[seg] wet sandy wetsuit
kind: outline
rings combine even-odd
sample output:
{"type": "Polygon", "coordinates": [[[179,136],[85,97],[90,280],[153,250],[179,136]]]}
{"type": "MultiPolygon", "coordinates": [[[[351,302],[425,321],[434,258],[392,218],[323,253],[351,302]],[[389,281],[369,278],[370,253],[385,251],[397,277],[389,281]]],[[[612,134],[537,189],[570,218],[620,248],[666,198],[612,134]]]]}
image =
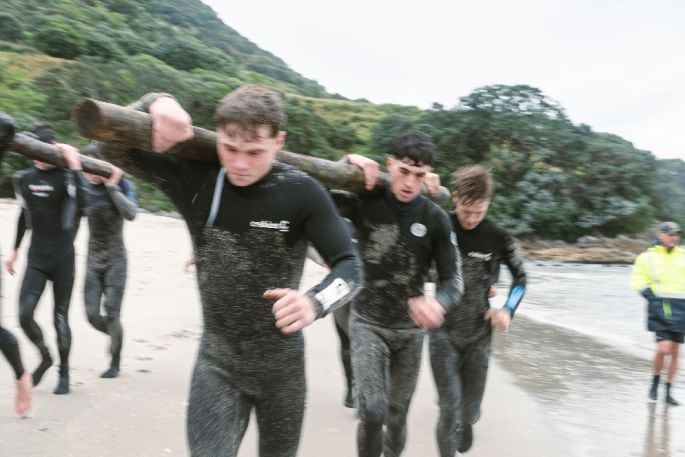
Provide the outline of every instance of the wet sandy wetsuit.
{"type": "Polygon", "coordinates": [[[259,433],[259,456],[264,457],[291,457],[296,455],[304,410],[305,395],[304,342],[302,331],[287,336],[276,328],[272,309],[273,303],[262,296],[270,288],[298,288],[306,256],[308,241],[312,244],[331,268],[329,275],[307,292],[320,317],[349,301],[362,284],[361,264],[341,219],[325,190],[310,177],[292,167],[276,162],[265,177],[250,186],[236,187],[230,184],[219,166],[141,151],[130,151],[119,155],[106,147],[102,149],[106,158],[136,176],[153,183],[170,197],[186,221],[192,239],[204,319],[202,338],[192,380],[188,410],[187,429],[190,452],[193,457],[235,456],[248,424],[251,410],[255,409],[259,433]]]}
{"type": "Polygon", "coordinates": [[[424,287],[432,262],[436,263],[437,275],[435,299],[446,309],[457,304],[462,291],[459,257],[453,232],[447,214],[431,201],[421,195],[409,203],[399,202],[388,189],[367,195],[333,191],[334,198],[342,214],[353,222],[356,230],[359,249],[364,263],[365,279],[364,286],[352,304],[350,331],[354,379],[358,392],[360,420],[357,433],[357,440],[359,457],[400,456],[406,441],[406,416],[418,377],[424,333],[410,318],[408,303],[410,298],[424,295],[424,287]]]}
{"type": "Polygon", "coordinates": [[[485,312],[490,307],[488,297],[489,288],[496,280],[500,264],[504,263],[512,274],[512,283],[508,298],[504,306],[513,315],[525,292],[526,276],[521,259],[517,253],[515,240],[490,220],[485,219],[473,230],[462,230],[454,213],[449,217],[456,233],[462,261],[462,272],[464,280],[464,293],[458,308],[447,313],[443,327],[430,333],[430,353],[432,369],[439,396],[440,415],[437,430],[437,438],[441,457],[453,457],[460,445],[459,428],[465,423],[468,428],[478,420],[485,386],[490,352],[492,331],[490,321],[484,319],[485,312]]]}
{"type": "MultiPolygon", "coordinates": [[[[15,377],[18,381],[25,371],[21,359],[18,341],[17,341],[15,336],[8,330],[3,327],[0,322],[0,351],[5,357],[15,373],[15,377]]],[[[2,310],[0,302],[0,317],[2,310]]],[[[1,274],[0,276],[0,284],[1,282],[1,274]]]]}
{"type": "Polygon", "coordinates": [[[68,393],[69,354],[71,343],[71,334],[68,319],[68,313],[74,278],[74,248],[73,243],[78,227],[81,211],[84,206],[82,186],[83,179],[79,172],[57,168],[42,170],[35,167],[16,173],[13,179],[17,199],[21,202],[22,210],[18,222],[15,249],[18,249],[26,229],[32,231],[25,275],[22,282],[19,299],[19,315],[21,327],[40,352],[43,361],[34,373],[34,386],[39,383],[43,374],[53,363],[43,337],[42,331],[34,319],[34,313],[48,279],[52,282],[54,299],[54,323],[60,360],[60,385],[55,393],[68,393]]]}
{"type": "Polygon", "coordinates": [[[83,182],[87,206],[85,212],[88,218],[89,238],[84,294],[86,311],[89,322],[98,330],[109,335],[111,339],[111,368],[100,376],[108,378],[116,377],[119,372],[123,333],[120,317],[121,307],[125,288],[127,271],[127,258],[123,235],[123,220],[134,220],[137,209],[134,185],[126,179],[122,179],[119,185],[109,186],[104,183],[95,185],[87,181],[83,182]],[[104,316],[100,311],[104,307],[104,316]]]}

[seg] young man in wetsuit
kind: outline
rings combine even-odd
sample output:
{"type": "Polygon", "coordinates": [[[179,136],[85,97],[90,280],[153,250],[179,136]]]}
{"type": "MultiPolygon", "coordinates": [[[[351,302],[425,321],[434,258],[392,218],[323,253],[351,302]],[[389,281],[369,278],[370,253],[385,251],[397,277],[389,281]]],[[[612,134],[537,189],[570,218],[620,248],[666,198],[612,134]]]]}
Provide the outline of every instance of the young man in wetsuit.
{"type": "Polygon", "coordinates": [[[137,210],[134,185],[124,177],[121,168],[114,167],[111,176],[107,178],[84,172],[85,181],[84,185],[87,207],[85,211],[88,218],[89,232],[88,252],[84,292],[85,306],[88,319],[94,328],[108,335],[111,340],[110,350],[111,360],[109,368],[101,374],[101,378],[116,378],[120,370],[120,361],[123,338],[123,330],[120,319],[121,307],[125,289],[127,270],[127,257],[123,237],[123,220],[134,220],[137,210]],[[104,317],[100,311],[104,307],[104,317]]]}
{"type": "MultiPolygon", "coordinates": [[[[25,370],[22,363],[18,341],[12,333],[0,325],[0,350],[14,371],[16,381],[15,390],[15,410],[17,414],[23,415],[28,411],[31,405],[32,394],[31,390],[32,386],[31,374],[25,370]]],[[[13,120],[3,112],[0,112],[0,130],[2,133],[2,138],[0,142],[0,161],[12,142],[15,128],[13,120]]],[[[0,318],[2,314],[0,301],[0,318]]]]}
{"type": "MultiPolygon", "coordinates": [[[[408,131],[400,135],[389,152],[387,167],[391,180],[390,189],[360,194],[333,192],[334,198],[342,214],[354,223],[365,272],[365,284],[352,304],[350,326],[353,377],[358,391],[358,413],[360,419],[357,432],[358,455],[362,457],[399,456],[406,445],[406,417],[418,378],[425,331],[441,326],[446,311],[457,304],[463,291],[456,242],[447,214],[421,193],[425,179],[435,159],[436,148],[429,136],[419,131],[408,131]],[[434,297],[424,295],[424,287],[432,262],[437,266],[436,291],[434,297]]],[[[368,159],[352,154],[347,161],[364,169],[368,189],[375,187],[375,178],[368,159]]]]}
{"type": "Polygon", "coordinates": [[[654,358],[652,383],[649,392],[649,400],[657,401],[661,371],[664,367],[666,357],[670,356],[667,372],[666,390],[664,400],[669,405],[676,406],[680,403],[674,398],[672,390],[678,367],[679,346],[685,341],[685,249],[679,246],[682,230],[676,222],[663,222],[658,225],[656,233],[657,243],[638,256],[634,264],[631,276],[631,287],[647,299],[647,325],[649,330],[655,333],[657,348],[654,358]]]}
{"type": "MultiPolygon", "coordinates": [[[[258,86],[244,86],[226,95],[217,108],[217,153],[220,164],[211,164],[145,151],[122,151],[104,144],[101,149],[107,159],[129,172],[156,185],[171,198],[187,223],[191,236],[203,310],[204,327],[191,385],[187,422],[190,452],[193,457],[236,456],[254,407],[259,433],[259,456],[264,457],[295,457],[298,446],[305,401],[304,341],[301,329],[350,300],[362,284],[361,264],[341,219],[327,193],[317,181],[293,167],[276,162],[274,158],[285,142],[285,117],[280,98],[271,90],[258,86]],[[298,290],[309,241],[332,269],[325,279],[304,294],[298,290]]],[[[190,118],[174,99],[164,95],[150,94],[134,106],[151,114],[153,121],[153,148],[163,151],[192,136],[190,118]]]]}
{"type": "Polygon", "coordinates": [[[68,313],[74,278],[74,240],[78,227],[80,212],[84,205],[78,150],[72,146],[56,143],[53,130],[48,124],[36,126],[32,132],[39,140],[56,146],[62,153],[69,169],[65,170],[43,162],[34,161],[35,167],[15,173],[14,180],[15,194],[22,207],[18,222],[15,246],[5,263],[9,274],[15,275],[14,264],[17,258],[18,250],[26,230],[30,229],[32,233],[25,275],[22,282],[19,300],[19,317],[22,328],[28,337],[38,348],[42,361],[33,373],[33,386],[39,384],[45,372],[52,364],[52,358],[46,345],[40,328],[34,319],[34,313],[46,284],[49,279],[53,284],[54,306],[53,316],[60,362],[59,379],[54,394],[67,394],[69,390],[69,356],[71,341],[68,313]]]}
{"type": "Polygon", "coordinates": [[[456,234],[462,261],[462,272],[464,280],[464,293],[458,308],[447,313],[442,327],[430,333],[430,353],[432,369],[439,397],[440,416],[436,431],[440,457],[454,457],[456,452],[464,453],[470,449],[473,441],[473,426],[479,418],[489,362],[492,329],[505,332],[525,293],[526,276],[514,238],[486,217],[494,189],[494,184],[490,171],[479,165],[462,167],[452,175],[452,196],[455,209],[450,218],[456,234]],[[501,309],[491,309],[488,299],[502,263],[508,267],[512,277],[512,282],[507,300],[501,309]]]}

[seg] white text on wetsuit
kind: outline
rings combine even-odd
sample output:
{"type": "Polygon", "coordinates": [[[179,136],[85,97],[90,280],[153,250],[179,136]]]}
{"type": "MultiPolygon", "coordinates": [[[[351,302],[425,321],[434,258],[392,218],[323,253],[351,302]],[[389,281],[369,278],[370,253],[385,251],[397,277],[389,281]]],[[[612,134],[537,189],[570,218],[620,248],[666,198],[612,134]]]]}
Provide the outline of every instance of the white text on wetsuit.
{"type": "Polygon", "coordinates": [[[250,227],[271,229],[278,230],[282,232],[289,232],[289,221],[272,222],[270,221],[250,221],[250,227]]]}

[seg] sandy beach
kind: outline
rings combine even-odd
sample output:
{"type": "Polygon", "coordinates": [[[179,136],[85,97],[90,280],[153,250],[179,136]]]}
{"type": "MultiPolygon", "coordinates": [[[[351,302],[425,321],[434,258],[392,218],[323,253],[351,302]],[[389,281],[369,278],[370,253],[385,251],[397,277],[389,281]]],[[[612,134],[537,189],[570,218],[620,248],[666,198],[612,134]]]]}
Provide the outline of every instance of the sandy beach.
{"type": "MultiPolygon", "coordinates": [[[[17,418],[13,412],[13,376],[8,364],[0,361],[0,456],[63,457],[131,456],[142,457],[188,455],[185,436],[185,415],[188,387],[201,327],[200,307],[194,272],[184,272],[182,266],[191,249],[183,220],[140,213],[134,222],[126,224],[126,241],[129,254],[128,286],[122,312],[125,335],[121,376],[113,380],[100,379],[98,375],[108,366],[107,339],[90,326],[86,320],[82,296],[87,234],[85,220],[77,239],[77,279],[72,298],[70,316],[73,338],[71,362],[72,392],[64,397],[51,394],[57,379],[57,368],[53,367],[39,386],[34,389],[34,409],[28,418],[17,418]]],[[[537,399],[515,385],[514,380],[493,358],[482,418],[475,430],[475,445],[469,456],[552,457],[570,455],[567,440],[562,439],[549,415],[537,399]]],[[[343,381],[337,348],[338,343],[331,319],[327,318],[314,323],[306,332],[307,350],[308,396],[305,421],[298,455],[304,457],[352,457],[356,455],[355,433],[356,421],[353,411],[342,407],[343,381]]],[[[409,415],[409,435],[405,456],[410,457],[437,456],[434,433],[437,417],[436,394],[424,351],[422,372],[409,415]]],[[[2,323],[19,338],[24,362],[31,371],[37,363],[37,353],[17,324],[17,297],[21,276],[11,277],[3,270],[2,323]]],[[[1,200],[0,205],[0,244],[6,254],[14,241],[18,208],[14,200],[1,200]]],[[[56,350],[52,325],[52,295],[48,288],[39,306],[37,319],[54,354],[56,350]]],[[[252,420],[240,451],[240,457],[256,456],[256,431],[252,420]]],[[[325,274],[319,267],[308,264],[302,287],[306,287],[325,274]]],[[[23,271],[28,242],[25,238],[20,257],[19,271],[23,271]]]]}

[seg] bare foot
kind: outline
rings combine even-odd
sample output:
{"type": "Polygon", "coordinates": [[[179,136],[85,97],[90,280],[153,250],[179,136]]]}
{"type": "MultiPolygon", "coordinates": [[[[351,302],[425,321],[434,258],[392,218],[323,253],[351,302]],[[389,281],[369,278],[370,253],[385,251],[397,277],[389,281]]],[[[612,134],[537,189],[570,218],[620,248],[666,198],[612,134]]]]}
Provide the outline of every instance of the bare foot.
{"type": "Polygon", "coordinates": [[[32,399],[32,388],[33,386],[31,374],[26,370],[19,380],[16,381],[16,386],[15,409],[16,413],[23,416],[30,410],[32,399]]]}

